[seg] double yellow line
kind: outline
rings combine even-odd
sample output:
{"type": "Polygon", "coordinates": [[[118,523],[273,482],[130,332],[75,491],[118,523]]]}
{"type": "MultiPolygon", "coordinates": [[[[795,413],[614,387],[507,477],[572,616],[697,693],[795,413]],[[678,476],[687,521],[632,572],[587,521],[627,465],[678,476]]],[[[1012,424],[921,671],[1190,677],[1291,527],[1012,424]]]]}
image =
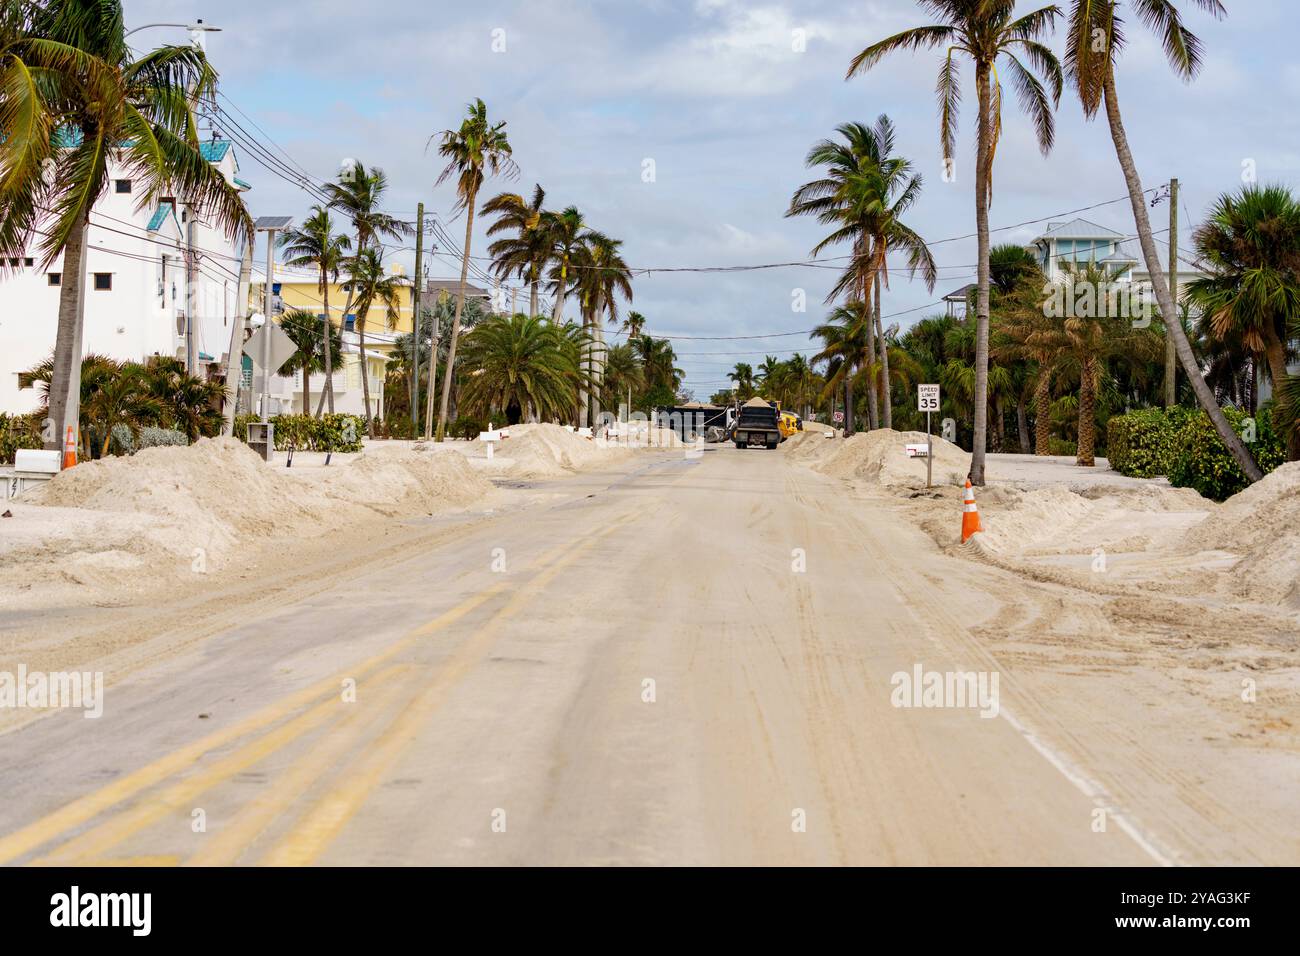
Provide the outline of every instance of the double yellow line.
{"type": "MultiPolygon", "coordinates": [[[[169,813],[188,811],[197,796],[256,764],[339,714],[341,703],[341,681],[375,675],[365,687],[379,697],[363,716],[351,710],[340,723],[338,739],[331,736],[286,772],[283,786],[248,804],[191,862],[215,864],[233,863],[250,842],[304,794],[389,709],[400,692],[393,684],[411,671],[414,665],[389,663],[424,638],[450,627],[509,589],[511,579],[503,578],[359,664],[292,694],[230,726],[179,749],[0,839],[0,865],[14,861],[90,822],[117,806],[173,777],[179,778],[157,794],[129,807],[72,839],[37,863],[81,863],[106,861],[106,852],[169,813]],[[284,721],[279,726],[197,772],[182,776],[207,754],[284,721]],[[287,717],[306,706],[306,711],[286,721],[287,717]]],[[[515,592],[479,631],[442,663],[425,689],[379,735],[380,745],[365,754],[359,772],[346,774],[345,781],[314,804],[264,861],[273,864],[307,864],[318,858],[406,750],[415,735],[444,702],[448,691],[485,655],[505,624],[556,576],[604,538],[636,518],[630,515],[611,522],[592,536],[550,550],[531,565],[544,568],[515,592]]]]}

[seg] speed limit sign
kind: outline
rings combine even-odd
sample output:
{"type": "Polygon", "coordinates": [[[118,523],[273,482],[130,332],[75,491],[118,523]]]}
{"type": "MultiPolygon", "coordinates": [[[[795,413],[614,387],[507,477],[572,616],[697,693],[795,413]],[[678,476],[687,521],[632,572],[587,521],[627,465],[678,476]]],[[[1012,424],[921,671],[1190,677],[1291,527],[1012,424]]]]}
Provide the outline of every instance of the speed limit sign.
{"type": "Polygon", "coordinates": [[[940,411],[940,384],[918,384],[918,411],[927,413],[940,411]]]}

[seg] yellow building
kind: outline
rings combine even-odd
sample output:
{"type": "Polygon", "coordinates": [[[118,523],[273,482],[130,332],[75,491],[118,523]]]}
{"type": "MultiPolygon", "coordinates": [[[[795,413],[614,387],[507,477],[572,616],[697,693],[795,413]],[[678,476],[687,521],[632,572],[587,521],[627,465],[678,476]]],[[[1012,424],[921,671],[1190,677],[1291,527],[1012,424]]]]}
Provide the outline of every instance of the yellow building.
{"type": "MultiPolygon", "coordinates": [[[[414,311],[414,288],[401,266],[395,265],[392,273],[402,278],[405,287],[399,311],[390,318],[385,307],[372,307],[366,319],[365,330],[366,365],[368,370],[371,414],[382,419],[384,415],[384,386],[387,362],[398,336],[412,333],[414,311]]],[[[354,309],[345,315],[349,292],[346,280],[342,278],[328,287],[329,314],[331,322],[342,331],[343,368],[334,370],[333,383],[336,411],[363,415],[364,406],[360,354],[360,337],[356,326],[357,316],[354,309]]],[[[314,271],[289,268],[276,264],[272,279],[272,309],[274,315],[300,310],[321,316],[325,315],[324,300],[319,285],[319,274],[314,271]]],[[[286,413],[302,413],[302,381],[299,373],[282,380],[284,390],[280,395],[279,409],[286,413]]],[[[454,295],[459,286],[458,280],[428,279],[422,294],[422,309],[432,308],[440,297],[454,295]]],[[[264,270],[254,270],[250,292],[253,311],[262,311],[264,270]]],[[[324,374],[312,374],[309,385],[313,408],[318,403],[325,381],[324,374]]],[[[467,285],[467,298],[491,299],[487,290],[467,285]]]]}

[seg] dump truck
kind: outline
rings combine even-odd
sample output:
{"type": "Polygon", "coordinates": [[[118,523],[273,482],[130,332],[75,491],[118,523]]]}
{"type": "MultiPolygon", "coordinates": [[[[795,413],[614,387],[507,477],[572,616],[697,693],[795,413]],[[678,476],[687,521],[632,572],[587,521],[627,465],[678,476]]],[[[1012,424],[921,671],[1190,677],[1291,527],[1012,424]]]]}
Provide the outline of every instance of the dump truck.
{"type": "Polygon", "coordinates": [[[776,449],[782,440],[779,418],[780,413],[773,404],[758,398],[754,398],[740,406],[732,435],[736,448],[745,448],[751,445],[762,445],[769,449],[776,449]]]}

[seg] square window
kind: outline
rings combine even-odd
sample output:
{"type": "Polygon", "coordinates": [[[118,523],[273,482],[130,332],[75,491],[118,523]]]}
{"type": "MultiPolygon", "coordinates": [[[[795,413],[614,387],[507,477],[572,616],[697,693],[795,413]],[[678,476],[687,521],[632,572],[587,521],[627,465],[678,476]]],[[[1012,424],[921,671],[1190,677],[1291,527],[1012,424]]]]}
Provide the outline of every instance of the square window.
{"type": "Polygon", "coordinates": [[[115,192],[118,194],[130,194],[132,191],[132,181],[128,179],[120,179],[115,181],[115,192]]]}
{"type": "Polygon", "coordinates": [[[20,260],[16,256],[8,259],[9,267],[14,268],[18,268],[20,260]]]}
{"type": "Polygon", "coordinates": [[[49,286],[56,287],[61,285],[61,273],[55,272],[47,274],[47,282],[49,286]]]}
{"type": "Polygon", "coordinates": [[[97,291],[112,291],[112,273],[95,273],[93,280],[94,283],[93,288],[97,291]]]}
{"type": "Polygon", "coordinates": [[[24,267],[30,268],[34,266],[34,258],[30,257],[26,257],[24,260],[24,267]]]}

